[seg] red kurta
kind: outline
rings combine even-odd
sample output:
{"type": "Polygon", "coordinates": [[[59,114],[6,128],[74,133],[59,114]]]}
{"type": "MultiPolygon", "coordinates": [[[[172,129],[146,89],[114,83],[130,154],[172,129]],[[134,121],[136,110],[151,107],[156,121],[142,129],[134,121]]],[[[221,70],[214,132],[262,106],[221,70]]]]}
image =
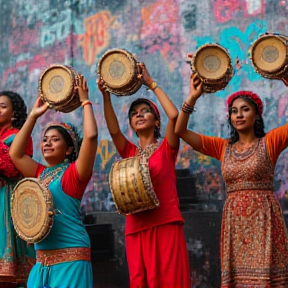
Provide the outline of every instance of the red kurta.
{"type": "MultiPolygon", "coordinates": [[[[190,288],[190,275],[187,250],[183,230],[183,221],[179,208],[179,201],[176,188],[176,180],[175,165],[178,149],[172,149],[169,145],[165,137],[158,149],[149,157],[149,169],[154,190],[160,202],[160,206],[153,210],[149,210],[126,216],[126,226],[125,230],[126,240],[126,249],[130,278],[130,288],[142,287],[153,288],[190,288]]],[[[129,141],[124,150],[119,152],[123,158],[131,157],[137,155],[137,147],[129,141]]]]}

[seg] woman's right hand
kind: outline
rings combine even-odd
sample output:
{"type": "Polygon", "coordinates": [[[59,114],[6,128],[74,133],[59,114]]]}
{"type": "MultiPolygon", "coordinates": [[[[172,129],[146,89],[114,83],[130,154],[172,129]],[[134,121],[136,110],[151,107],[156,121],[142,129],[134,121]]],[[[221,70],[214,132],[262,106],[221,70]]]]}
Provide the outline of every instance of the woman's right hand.
{"type": "Polygon", "coordinates": [[[102,94],[103,96],[111,94],[106,90],[106,89],[104,80],[100,77],[101,78],[98,78],[96,82],[97,82],[98,88],[102,94]]]}
{"type": "Polygon", "coordinates": [[[201,79],[199,78],[195,72],[193,72],[190,78],[190,92],[187,98],[186,102],[190,105],[194,105],[197,100],[202,94],[202,89],[203,83],[201,79]]]}
{"type": "Polygon", "coordinates": [[[34,105],[29,115],[31,117],[36,119],[45,113],[48,109],[49,108],[49,104],[41,99],[39,95],[38,96],[34,105]]]}

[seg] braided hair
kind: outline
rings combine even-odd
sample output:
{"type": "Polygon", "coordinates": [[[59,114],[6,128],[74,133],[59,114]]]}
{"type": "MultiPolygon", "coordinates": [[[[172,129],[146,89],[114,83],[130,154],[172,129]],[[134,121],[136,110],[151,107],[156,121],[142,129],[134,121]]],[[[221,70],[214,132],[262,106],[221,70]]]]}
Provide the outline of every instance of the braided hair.
{"type": "MultiPolygon", "coordinates": [[[[255,102],[248,97],[242,96],[244,97],[242,97],[241,96],[237,98],[242,98],[251,104],[255,107],[256,115],[256,119],[254,125],[254,133],[257,138],[261,138],[265,136],[266,134],[264,130],[265,126],[264,127],[264,122],[262,116],[259,112],[255,103],[255,102]]],[[[239,135],[237,131],[233,126],[231,121],[231,117],[232,109],[230,108],[229,107],[228,125],[229,123],[230,131],[230,137],[229,144],[233,144],[237,142],[239,139],[239,135]]]]}
{"type": "Polygon", "coordinates": [[[13,116],[14,119],[12,119],[12,126],[19,129],[22,127],[26,120],[27,116],[27,107],[24,102],[24,101],[19,94],[16,93],[11,91],[1,91],[0,94],[0,96],[7,96],[10,100],[12,104],[12,108],[14,113],[13,116]]]}

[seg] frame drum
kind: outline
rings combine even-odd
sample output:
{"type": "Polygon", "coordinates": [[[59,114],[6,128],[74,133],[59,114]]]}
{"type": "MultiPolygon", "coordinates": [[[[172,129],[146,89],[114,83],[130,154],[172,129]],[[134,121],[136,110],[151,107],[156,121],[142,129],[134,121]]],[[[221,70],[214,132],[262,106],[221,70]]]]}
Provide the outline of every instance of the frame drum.
{"type": "Polygon", "coordinates": [[[269,34],[264,34],[259,37],[252,45],[250,49],[250,57],[255,70],[259,74],[266,78],[279,79],[283,77],[287,74],[288,62],[288,36],[283,35],[269,34]]]}
{"type": "Polygon", "coordinates": [[[142,73],[137,65],[139,62],[134,55],[123,49],[113,49],[106,52],[101,58],[98,64],[97,74],[103,79],[106,90],[118,96],[123,96],[130,95],[135,93],[139,90],[142,85],[142,80],[138,79],[138,75],[142,73]]]}
{"type": "Polygon", "coordinates": [[[81,106],[81,101],[80,103],[78,92],[75,88],[78,83],[78,75],[72,67],[64,65],[53,64],[42,73],[39,80],[39,88],[40,96],[42,100],[49,103],[51,107],[56,110],[61,112],[68,113],[72,111],[81,106]]]}
{"type": "Polygon", "coordinates": [[[154,209],[160,205],[159,201],[153,188],[150,176],[149,168],[147,164],[141,164],[139,157],[131,157],[129,158],[123,159],[114,163],[109,174],[109,183],[113,199],[116,206],[117,211],[121,214],[132,214],[143,211],[147,210],[154,209]]]}
{"type": "Polygon", "coordinates": [[[14,189],[11,199],[11,214],[14,227],[19,237],[29,243],[37,243],[44,239],[49,233],[53,224],[53,216],[49,216],[48,212],[53,210],[53,203],[52,196],[49,190],[42,185],[37,178],[25,178],[18,182],[14,189]]]}
{"type": "Polygon", "coordinates": [[[198,76],[203,82],[203,92],[209,93],[213,93],[219,90],[222,90],[226,87],[233,75],[233,71],[231,63],[231,59],[228,53],[224,48],[217,44],[205,44],[198,49],[193,57],[191,62],[191,66],[192,70],[196,72],[198,76]]]}

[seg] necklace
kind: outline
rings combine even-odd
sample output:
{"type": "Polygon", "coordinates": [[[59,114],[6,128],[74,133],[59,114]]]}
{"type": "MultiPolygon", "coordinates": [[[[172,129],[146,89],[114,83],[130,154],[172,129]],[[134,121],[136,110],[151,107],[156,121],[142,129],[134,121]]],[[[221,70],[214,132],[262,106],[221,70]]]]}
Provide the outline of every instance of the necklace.
{"type": "Polygon", "coordinates": [[[143,149],[139,146],[137,148],[138,152],[137,155],[140,156],[144,156],[148,158],[152,155],[155,150],[157,150],[158,146],[159,146],[159,142],[156,140],[157,141],[147,146],[143,149]]]}

